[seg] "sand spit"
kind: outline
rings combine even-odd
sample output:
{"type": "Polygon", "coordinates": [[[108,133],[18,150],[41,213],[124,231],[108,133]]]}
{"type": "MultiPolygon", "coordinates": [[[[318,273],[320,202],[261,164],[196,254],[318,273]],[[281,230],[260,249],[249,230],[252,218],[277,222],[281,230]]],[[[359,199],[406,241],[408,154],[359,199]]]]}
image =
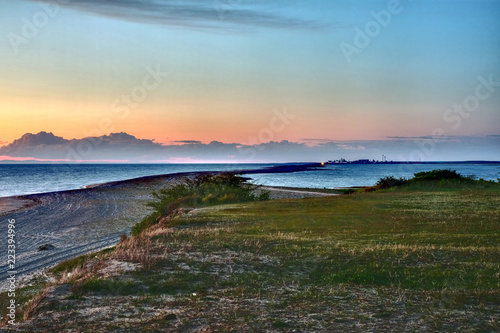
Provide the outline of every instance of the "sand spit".
{"type": "MultiPolygon", "coordinates": [[[[16,240],[16,277],[18,281],[27,276],[44,268],[52,266],[59,262],[79,255],[113,246],[118,242],[121,234],[128,231],[150,211],[145,205],[151,198],[152,192],[195,176],[202,173],[195,172],[145,177],[97,185],[89,188],[5,198],[0,198],[0,223],[2,230],[7,231],[8,220],[15,220],[16,240]],[[40,245],[49,244],[55,248],[39,252],[40,245]]],[[[272,197],[277,199],[324,195],[314,192],[290,190],[267,187],[272,197]]],[[[0,291],[4,291],[7,285],[7,256],[2,254],[0,264],[0,291]]],[[[0,247],[3,253],[7,253],[7,237],[0,237],[0,247]]],[[[290,172],[296,169],[281,169],[279,170],[266,169],[261,172],[290,172]]],[[[256,173],[255,170],[245,170],[238,173],[256,173]]]]}
{"type": "MultiPolygon", "coordinates": [[[[4,210],[0,218],[2,229],[6,231],[8,220],[15,220],[16,240],[16,264],[17,278],[55,264],[60,261],[74,257],[84,253],[94,251],[115,245],[119,240],[120,235],[140,220],[149,210],[144,204],[151,199],[151,192],[183,179],[185,177],[172,175],[158,177],[146,180],[133,180],[114,185],[108,184],[92,188],[40,194],[9,198],[5,202],[13,203],[17,200],[36,202],[36,204],[25,206],[17,205],[18,209],[13,211],[14,204],[10,204],[8,210],[4,210]],[[45,251],[39,251],[39,247],[45,244],[49,244],[55,247],[45,251]]],[[[0,290],[5,289],[7,274],[7,256],[1,256],[0,267],[0,290]]],[[[0,237],[0,248],[7,253],[7,237],[0,237]]]]}

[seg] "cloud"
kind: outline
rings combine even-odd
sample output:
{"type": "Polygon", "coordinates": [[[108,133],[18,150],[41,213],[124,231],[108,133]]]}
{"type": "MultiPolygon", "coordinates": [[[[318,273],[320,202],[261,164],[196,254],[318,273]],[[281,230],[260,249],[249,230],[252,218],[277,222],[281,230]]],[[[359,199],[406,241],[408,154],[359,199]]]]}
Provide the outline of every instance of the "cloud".
{"type": "Polygon", "coordinates": [[[335,141],[330,139],[326,139],[310,138],[305,138],[301,140],[301,142],[309,146],[327,145],[334,144],[335,144],[335,141]]]}
{"type": "Polygon", "coordinates": [[[136,147],[142,148],[147,147],[160,147],[162,144],[156,143],[152,140],[144,139],[138,139],[135,137],[126,133],[120,132],[122,133],[112,133],[109,135],[105,135],[98,137],[91,137],[79,140],[73,140],[69,143],[72,146],[80,144],[86,141],[96,146],[112,146],[114,150],[118,147],[123,147],[128,149],[132,149],[136,147]]]}
{"type": "MultiPolygon", "coordinates": [[[[261,1],[207,0],[111,0],[104,1],[100,0],[58,0],[59,5],[66,7],[117,19],[143,23],[185,27],[200,29],[219,29],[240,30],[252,27],[299,29],[318,29],[324,26],[312,20],[306,20],[277,14],[270,9],[270,5],[265,1],[261,1]]],[[[44,2],[41,0],[33,0],[31,1],[44,2]]]]}
{"type": "Polygon", "coordinates": [[[199,144],[203,143],[201,141],[193,140],[180,140],[176,141],[172,141],[173,143],[188,144],[199,144]]]}
{"type": "Polygon", "coordinates": [[[455,136],[445,140],[437,139],[429,140],[403,138],[379,140],[356,140],[335,142],[322,139],[317,145],[310,145],[306,142],[274,141],[253,145],[213,141],[206,144],[196,140],[182,140],[169,145],[163,145],[148,139],[140,139],[126,133],[113,133],[103,136],[69,140],[50,133],[41,132],[37,134],[26,134],[8,145],[0,148],[1,160],[29,161],[34,159],[40,161],[81,161],[94,162],[101,161],[116,162],[120,161],[137,162],[178,162],[203,163],[207,162],[218,163],[295,162],[327,161],[342,158],[353,160],[358,159],[381,159],[383,154],[390,160],[418,161],[500,160],[500,136],[455,136]]]}
{"type": "Polygon", "coordinates": [[[117,160],[128,159],[123,157],[129,155],[136,155],[143,151],[151,151],[155,149],[161,148],[161,145],[150,140],[142,139],[138,139],[126,133],[114,133],[97,137],[89,137],[82,139],[73,139],[69,140],[55,135],[52,133],[40,132],[36,134],[28,133],[20,138],[7,145],[0,148],[0,153],[6,155],[13,157],[27,157],[39,159],[70,160],[117,160]]]}
{"type": "Polygon", "coordinates": [[[126,160],[79,160],[57,159],[44,159],[29,157],[14,157],[2,155],[0,155],[0,161],[5,163],[6,162],[16,163],[25,162],[35,162],[33,163],[42,162],[73,162],[102,163],[126,163],[130,161],[126,160]]]}
{"type": "Polygon", "coordinates": [[[27,133],[20,138],[16,140],[8,146],[15,148],[16,147],[34,147],[42,145],[59,145],[67,143],[69,141],[61,137],[56,136],[52,133],[48,133],[43,131],[36,134],[27,133]]]}
{"type": "Polygon", "coordinates": [[[126,133],[114,133],[102,136],[68,140],[50,133],[42,132],[36,134],[27,133],[21,138],[6,146],[0,148],[0,154],[16,158],[38,159],[71,160],[79,161],[86,160],[127,160],[133,162],[143,162],[166,161],[176,162],[197,161],[267,162],[272,161],[313,161],[318,159],[318,154],[326,157],[331,156],[337,145],[327,144],[315,147],[310,147],[303,143],[290,142],[285,140],[280,142],[273,141],[256,145],[248,145],[237,143],[226,143],[215,141],[205,144],[195,140],[182,140],[170,145],[162,145],[151,140],[139,139],[126,133]]]}
{"type": "Polygon", "coordinates": [[[453,138],[449,136],[408,136],[410,137],[402,136],[387,136],[386,138],[390,139],[409,140],[434,140],[438,139],[443,140],[453,138]]]}
{"type": "Polygon", "coordinates": [[[442,135],[438,136],[411,136],[407,137],[401,136],[388,136],[385,138],[396,141],[407,141],[412,142],[425,141],[444,142],[448,142],[465,143],[463,142],[471,143],[480,141],[491,140],[495,140],[500,139],[500,135],[493,135],[471,136],[451,136],[442,135]]]}
{"type": "Polygon", "coordinates": [[[348,144],[342,144],[338,145],[339,147],[339,148],[347,150],[351,150],[355,149],[352,145],[348,144]]]}
{"type": "Polygon", "coordinates": [[[317,142],[322,143],[332,142],[336,141],[331,139],[317,138],[304,138],[300,141],[307,142],[317,142]]]}

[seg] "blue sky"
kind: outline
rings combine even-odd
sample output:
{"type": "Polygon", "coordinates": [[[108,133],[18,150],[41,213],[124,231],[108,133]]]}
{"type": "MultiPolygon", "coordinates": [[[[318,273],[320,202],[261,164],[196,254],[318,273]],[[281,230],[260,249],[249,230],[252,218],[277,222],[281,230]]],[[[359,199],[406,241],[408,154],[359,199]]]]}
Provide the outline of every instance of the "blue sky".
{"type": "Polygon", "coordinates": [[[136,136],[166,144],[179,140],[218,141],[229,143],[260,143],[259,134],[268,127],[276,110],[287,109],[295,118],[282,129],[260,138],[304,142],[306,138],[325,141],[384,140],[391,136],[408,137],[429,136],[438,128],[444,135],[476,138],[499,134],[500,114],[500,90],[491,92],[467,117],[447,110],[474,94],[481,82],[478,78],[500,82],[500,22],[500,1],[299,1],[193,0],[69,1],[49,1],[53,16],[41,7],[44,2],[1,0],[0,29],[4,38],[0,39],[0,89],[1,142],[10,142],[27,132],[49,131],[66,138],[82,138],[91,133],[110,134],[99,125],[109,119],[115,132],[126,132],[136,136]],[[147,68],[159,68],[169,75],[124,117],[119,117],[112,107],[124,96],[130,95],[148,73],[147,68]],[[355,46],[356,26],[363,31],[371,24],[379,26],[367,45],[348,57],[342,52],[341,43],[355,46]],[[48,18],[33,36],[23,36],[26,22],[36,23],[36,16],[48,18]],[[390,8],[398,8],[385,27],[376,22],[372,12],[387,13],[390,8]]]}

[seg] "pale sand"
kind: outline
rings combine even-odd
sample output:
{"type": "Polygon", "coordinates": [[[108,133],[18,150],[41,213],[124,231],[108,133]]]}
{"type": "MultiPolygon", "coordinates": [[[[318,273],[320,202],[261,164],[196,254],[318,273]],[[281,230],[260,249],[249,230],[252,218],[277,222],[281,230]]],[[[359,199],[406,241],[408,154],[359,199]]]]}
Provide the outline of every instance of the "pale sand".
{"type": "Polygon", "coordinates": [[[29,206],[36,204],[33,200],[25,199],[18,197],[6,197],[4,198],[0,198],[0,216],[20,209],[29,206]]]}

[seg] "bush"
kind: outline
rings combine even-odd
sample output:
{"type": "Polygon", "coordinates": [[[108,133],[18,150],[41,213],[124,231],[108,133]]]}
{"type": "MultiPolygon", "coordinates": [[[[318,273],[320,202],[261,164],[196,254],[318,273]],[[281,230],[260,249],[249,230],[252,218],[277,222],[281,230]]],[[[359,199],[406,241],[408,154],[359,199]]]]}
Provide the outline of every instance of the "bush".
{"type": "Polygon", "coordinates": [[[398,186],[402,186],[402,185],[406,184],[407,180],[404,178],[396,178],[392,176],[388,176],[388,177],[381,178],[374,186],[368,187],[363,190],[366,192],[372,192],[374,191],[387,189],[398,186]]]}
{"type": "Polygon", "coordinates": [[[120,237],[120,243],[122,243],[127,241],[128,237],[126,233],[123,233],[120,237]]]}
{"type": "Polygon", "coordinates": [[[380,179],[377,183],[376,186],[380,189],[386,189],[398,186],[400,186],[404,185],[407,181],[406,179],[402,178],[396,178],[392,176],[388,176],[390,177],[385,177],[380,179]]]}
{"type": "Polygon", "coordinates": [[[434,181],[439,180],[437,181],[446,180],[473,180],[473,177],[465,177],[456,172],[456,170],[444,169],[435,170],[424,172],[415,173],[413,178],[410,180],[415,181],[434,181]]]}
{"type": "Polygon", "coordinates": [[[408,179],[400,178],[396,178],[392,176],[381,178],[375,185],[364,189],[365,192],[370,192],[379,190],[383,190],[395,187],[400,187],[406,185],[414,185],[418,186],[422,185],[427,186],[442,186],[460,184],[472,185],[473,184],[479,185],[492,184],[497,184],[493,181],[487,181],[483,179],[479,179],[477,180],[475,176],[463,176],[455,170],[445,169],[437,169],[435,170],[415,173],[413,178],[408,179]]]}
{"type": "Polygon", "coordinates": [[[153,193],[154,201],[147,203],[154,211],[133,227],[131,233],[134,236],[138,234],[143,230],[157,223],[163,217],[167,216],[177,209],[183,207],[201,207],[221,204],[269,200],[269,193],[264,191],[258,195],[254,194],[254,186],[247,183],[245,178],[229,173],[221,173],[219,174],[203,174],[198,176],[194,179],[170,188],[166,188],[153,193]]]}
{"type": "Polygon", "coordinates": [[[413,178],[408,181],[413,185],[416,184],[429,184],[440,187],[451,186],[455,187],[460,185],[461,186],[476,186],[474,187],[495,186],[499,184],[492,180],[486,180],[482,178],[477,179],[477,177],[473,175],[468,176],[464,176],[458,173],[454,170],[446,169],[440,170],[432,170],[432,171],[416,173],[413,178]]]}

